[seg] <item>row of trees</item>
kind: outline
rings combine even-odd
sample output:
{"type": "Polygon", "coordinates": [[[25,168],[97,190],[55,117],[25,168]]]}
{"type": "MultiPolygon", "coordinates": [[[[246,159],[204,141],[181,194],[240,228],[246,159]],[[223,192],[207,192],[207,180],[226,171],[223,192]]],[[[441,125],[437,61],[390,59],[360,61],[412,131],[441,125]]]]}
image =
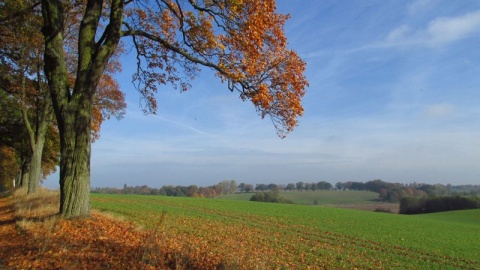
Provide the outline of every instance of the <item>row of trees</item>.
{"type": "Polygon", "coordinates": [[[317,183],[310,183],[298,182],[295,184],[291,183],[286,185],[282,184],[276,184],[272,183],[268,184],[256,184],[256,185],[244,183],[237,184],[235,180],[226,180],[220,182],[213,186],[199,187],[195,185],[185,186],[164,186],[159,189],[146,186],[147,185],[130,187],[125,184],[123,189],[104,187],[106,188],[101,188],[97,187],[91,190],[95,193],[130,194],[155,195],[180,196],[190,196],[213,197],[225,194],[232,194],[237,192],[244,193],[256,192],[277,191],[282,190],[287,191],[330,190],[334,187],[329,183],[325,181],[321,181],[317,183]]]}
{"type": "Polygon", "coordinates": [[[213,198],[221,195],[228,194],[232,194],[237,191],[238,186],[235,180],[224,180],[215,185],[203,187],[198,187],[197,185],[181,186],[180,185],[176,186],[169,185],[159,188],[152,188],[145,185],[141,186],[130,186],[124,185],[123,189],[113,188],[95,188],[91,191],[94,193],[117,194],[127,194],[150,195],[176,196],[181,197],[196,197],[213,198]]]}
{"type": "Polygon", "coordinates": [[[239,191],[242,192],[265,191],[281,190],[290,191],[304,191],[313,190],[311,191],[320,190],[330,190],[334,187],[331,184],[325,181],[321,181],[316,183],[312,182],[312,183],[299,182],[295,183],[290,183],[285,185],[283,184],[276,184],[272,183],[268,184],[256,184],[254,189],[254,185],[242,183],[239,185],[239,191]]]}
{"type": "Polygon", "coordinates": [[[438,212],[460,210],[471,209],[475,209],[480,208],[480,199],[472,197],[469,198],[460,196],[436,196],[419,198],[409,197],[405,197],[400,200],[400,205],[399,214],[412,214],[433,213],[438,212]]]}
{"type": "Polygon", "coordinates": [[[445,185],[437,184],[411,183],[407,184],[401,183],[388,183],[378,179],[366,182],[339,182],[334,186],[339,190],[362,190],[371,191],[379,193],[379,201],[398,202],[403,198],[411,197],[418,198],[438,196],[467,195],[475,196],[480,194],[480,185],[445,185]]]}
{"type": "MultiPolygon", "coordinates": [[[[59,161],[60,173],[60,214],[65,217],[89,216],[90,168],[91,142],[99,128],[99,121],[123,111],[123,94],[111,75],[121,69],[117,59],[123,52],[133,52],[136,56],[136,70],[131,81],[140,94],[145,112],[155,114],[157,107],[155,96],[159,86],[168,84],[184,92],[190,87],[189,81],[196,76],[201,66],[210,69],[232,91],[238,91],[241,100],[250,100],[261,117],[269,117],[282,138],[297,125],[297,118],[303,114],[301,101],[308,83],[304,75],[306,63],[293,51],[288,49],[283,27],[289,15],[277,14],[275,0],[212,1],[208,0],[191,1],[99,0],[72,1],[54,0],[4,0],[0,6],[0,86],[5,98],[21,116],[27,142],[16,142],[15,129],[5,130],[15,142],[0,142],[6,161],[0,161],[3,170],[21,171],[25,163],[29,163],[29,190],[34,193],[38,185],[46,141],[54,141],[60,146],[44,155],[50,158],[52,152],[55,166],[59,161]],[[26,148],[24,154],[16,144],[26,148]],[[124,51],[123,43],[130,48],[124,51]],[[102,101],[102,95],[109,97],[102,101]]],[[[2,175],[2,182],[5,187],[11,175],[2,175]]]]}

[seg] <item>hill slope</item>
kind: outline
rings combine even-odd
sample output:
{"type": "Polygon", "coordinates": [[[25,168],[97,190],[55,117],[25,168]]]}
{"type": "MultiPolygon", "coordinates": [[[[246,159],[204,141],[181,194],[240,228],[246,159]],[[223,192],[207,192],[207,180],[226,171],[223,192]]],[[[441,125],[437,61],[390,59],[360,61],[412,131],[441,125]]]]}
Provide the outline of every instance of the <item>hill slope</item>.
{"type": "MultiPolygon", "coordinates": [[[[324,191],[321,190],[317,191],[281,191],[280,194],[283,197],[292,201],[296,204],[311,205],[315,204],[319,205],[338,204],[363,204],[375,202],[378,197],[378,193],[367,191],[324,191]]],[[[224,195],[217,198],[223,199],[248,201],[254,193],[236,193],[238,194],[224,195]]]]}
{"type": "Polygon", "coordinates": [[[313,207],[297,205],[286,205],[239,201],[190,198],[176,198],[156,196],[112,195],[104,195],[92,194],[92,205],[99,210],[113,212],[127,217],[147,226],[158,226],[162,238],[165,242],[178,247],[194,258],[201,251],[208,251],[211,256],[220,258],[242,268],[308,268],[408,268],[423,269],[442,268],[480,268],[478,253],[480,249],[480,225],[450,223],[418,216],[407,216],[349,210],[326,207],[313,207]],[[160,225],[156,222],[160,216],[164,217],[160,225]]]}
{"type": "Polygon", "coordinates": [[[480,225],[480,209],[475,209],[473,210],[466,210],[452,211],[435,213],[416,215],[419,217],[427,219],[446,222],[453,223],[459,223],[463,225],[472,225],[475,227],[480,225]]]}

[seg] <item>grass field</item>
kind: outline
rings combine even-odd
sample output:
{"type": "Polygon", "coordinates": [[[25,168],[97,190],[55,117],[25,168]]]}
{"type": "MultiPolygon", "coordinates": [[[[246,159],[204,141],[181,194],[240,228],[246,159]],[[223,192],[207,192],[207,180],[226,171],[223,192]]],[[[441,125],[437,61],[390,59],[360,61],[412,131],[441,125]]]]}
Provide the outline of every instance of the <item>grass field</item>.
{"type": "MultiPolygon", "coordinates": [[[[352,209],[373,211],[381,209],[380,210],[398,214],[399,208],[399,203],[393,203],[379,202],[377,201],[378,193],[367,191],[331,191],[319,190],[317,191],[281,191],[280,195],[296,204],[309,205],[327,205],[352,209]]],[[[237,193],[235,194],[219,196],[218,199],[249,201],[254,193],[237,193]]]]}
{"type": "MultiPolygon", "coordinates": [[[[374,203],[378,197],[378,193],[367,191],[281,191],[280,195],[292,201],[296,204],[313,205],[313,204],[324,205],[353,204],[368,204],[374,203]]],[[[254,193],[238,193],[236,194],[219,196],[220,199],[239,200],[250,200],[250,199],[254,193]]]]}
{"type": "MultiPolygon", "coordinates": [[[[480,210],[464,210],[460,211],[444,212],[419,215],[417,217],[434,220],[451,223],[468,224],[480,226],[480,210]]],[[[480,249],[479,252],[480,254],[480,249]]]]}
{"type": "Polygon", "coordinates": [[[123,216],[147,227],[158,226],[159,235],[169,247],[178,249],[179,254],[188,254],[190,259],[201,258],[219,258],[226,263],[227,268],[272,269],[342,268],[347,269],[359,268],[414,269],[480,269],[480,223],[476,222],[480,214],[480,210],[413,216],[396,215],[319,206],[287,205],[220,199],[181,198],[156,196],[92,194],[92,206],[101,211],[106,211],[123,216]]]}

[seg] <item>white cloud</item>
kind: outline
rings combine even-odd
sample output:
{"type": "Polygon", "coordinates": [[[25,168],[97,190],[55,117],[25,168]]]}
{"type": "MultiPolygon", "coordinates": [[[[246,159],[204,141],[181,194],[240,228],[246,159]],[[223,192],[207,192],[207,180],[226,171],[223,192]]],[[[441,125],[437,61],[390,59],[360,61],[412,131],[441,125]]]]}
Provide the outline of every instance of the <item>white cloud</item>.
{"type": "Polygon", "coordinates": [[[402,25],[402,26],[396,28],[389,33],[386,39],[388,43],[389,42],[395,42],[403,40],[407,37],[410,32],[410,28],[406,25],[402,25]]]}
{"type": "Polygon", "coordinates": [[[425,28],[419,28],[418,30],[414,30],[412,26],[406,25],[404,24],[394,29],[388,33],[383,43],[371,45],[368,47],[394,47],[419,45],[435,47],[456,41],[474,34],[480,32],[480,10],[478,10],[454,17],[439,17],[431,20],[425,28]]]}
{"type": "Polygon", "coordinates": [[[436,19],[430,22],[427,31],[429,41],[434,44],[440,44],[454,41],[465,37],[469,35],[480,31],[480,9],[479,10],[462,15],[462,16],[446,18],[446,17],[436,19]]]}

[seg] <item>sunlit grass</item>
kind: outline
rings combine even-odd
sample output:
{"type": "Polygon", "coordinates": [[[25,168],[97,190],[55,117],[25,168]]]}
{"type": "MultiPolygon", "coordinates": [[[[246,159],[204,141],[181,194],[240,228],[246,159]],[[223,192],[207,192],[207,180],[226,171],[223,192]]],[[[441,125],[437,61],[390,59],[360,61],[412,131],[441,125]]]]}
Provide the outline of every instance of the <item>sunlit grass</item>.
{"type": "Polygon", "coordinates": [[[318,206],[288,205],[215,199],[187,198],[177,198],[158,196],[92,194],[92,205],[99,210],[114,212],[148,227],[154,226],[153,220],[161,213],[166,212],[165,221],[160,231],[165,239],[180,246],[198,246],[227,261],[235,259],[245,265],[254,265],[260,263],[279,268],[319,266],[338,268],[380,268],[454,268],[458,267],[479,268],[478,253],[480,249],[480,225],[450,223],[413,216],[396,215],[318,206]]]}
{"type": "Polygon", "coordinates": [[[38,192],[31,194],[27,194],[26,189],[19,189],[14,192],[14,203],[16,220],[17,226],[24,230],[28,230],[31,226],[42,226],[46,228],[53,228],[58,221],[58,217],[57,215],[59,208],[59,195],[58,191],[53,191],[41,188],[38,192]]]}

